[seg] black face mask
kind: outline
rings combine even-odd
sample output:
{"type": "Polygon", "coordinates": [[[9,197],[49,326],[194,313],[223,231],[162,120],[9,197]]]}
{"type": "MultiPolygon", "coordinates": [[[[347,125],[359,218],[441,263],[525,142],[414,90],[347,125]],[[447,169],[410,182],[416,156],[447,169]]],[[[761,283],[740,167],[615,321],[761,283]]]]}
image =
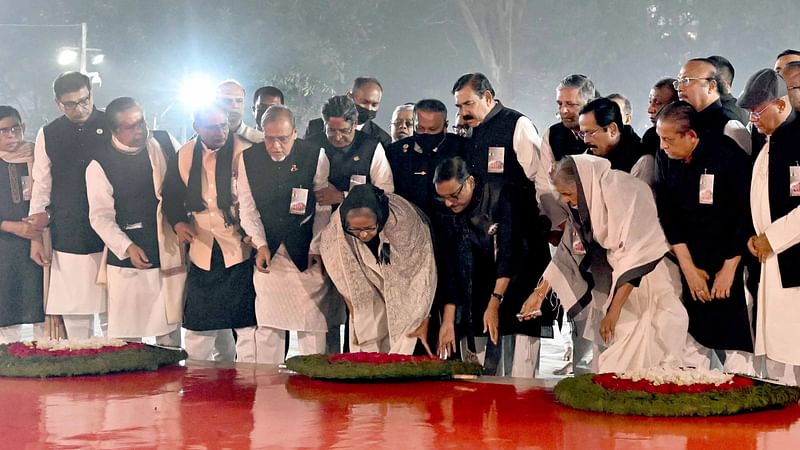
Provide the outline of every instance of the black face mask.
{"type": "Polygon", "coordinates": [[[436,148],[442,143],[445,138],[445,132],[435,134],[415,134],[414,136],[417,143],[424,151],[432,151],[436,148]]]}
{"type": "Polygon", "coordinates": [[[370,120],[374,119],[376,117],[377,111],[372,111],[362,107],[356,104],[356,108],[358,113],[358,120],[357,118],[359,124],[363,124],[370,120]]]}

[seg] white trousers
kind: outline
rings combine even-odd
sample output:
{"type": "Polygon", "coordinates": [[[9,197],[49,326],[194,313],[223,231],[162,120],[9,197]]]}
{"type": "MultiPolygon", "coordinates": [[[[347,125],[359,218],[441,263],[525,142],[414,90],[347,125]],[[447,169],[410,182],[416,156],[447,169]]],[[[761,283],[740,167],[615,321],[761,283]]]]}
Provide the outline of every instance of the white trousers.
{"type": "MultiPolygon", "coordinates": [[[[255,332],[256,352],[254,362],[266,364],[280,364],[284,362],[285,358],[285,354],[286,334],[285,330],[269,327],[259,326],[255,332]]],[[[301,355],[321,354],[326,352],[326,332],[311,332],[297,331],[299,351],[301,355]]]]}
{"type": "Polygon", "coordinates": [[[190,359],[199,360],[211,360],[219,362],[255,362],[255,327],[236,328],[237,338],[234,342],[232,329],[228,329],[201,331],[186,330],[184,338],[184,345],[190,359]]]}
{"type": "MultiPolygon", "coordinates": [[[[686,366],[690,366],[708,369],[716,368],[721,363],[715,354],[715,350],[706,347],[697,342],[691,335],[687,335],[686,351],[683,357],[683,361],[686,366]]],[[[749,352],[732,350],[724,350],[725,357],[725,361],[721,366],[721,370],[727,373],[738,373],[752,376],[756,375],[753,354],[749,352]]]]}
{"type": "Polygon", "coordinates": [[[766,377],[773,379],[782,384],[792,386],[800,386],[800,365],[795,365],[785,364],[766,358],[766,362],[765,366],[766,372],[766,377]]]}
{"type": "Polygon", "coordinates": [[[94,336],[98,323],[101,330],[100,336],[107,336],[108,321],[107,317],[107,313],[101,313],[97,314],[67,314],[62,316],[67,334],[68,338],[74,340],[83,340],[88,339],[94,336]]]}
{"type": "MultiPolygon", "coordinates": [[[[15,342],[23,341],[23,329],[24,325],[20,324],[21,325],[13,325],[5,327],[0,327],[0,344],[5,344],[15,342]]],[[[33,324],[33,340],[37,340],[43,337],[44,333],[44,322],[33,324]]]]}
{"type": "MultiPolygon", "coordinates": [[[[503,352],[501,360],[498,365],[497,376],[506,376],[526,378],[533,378],[538,371],[540,358],[541,338],[521,335],[502,336],[503,342],[503,352]],[[513,342],[513,352],[510,350],[513,342]]],[[[475,337],[476,355],[479,363],[483,366],[485,359],[488,337],[475,337]]],[[[468,350],[466,337],[461,339],[461,350],[462,358],[467,354],[468,350]]]]}

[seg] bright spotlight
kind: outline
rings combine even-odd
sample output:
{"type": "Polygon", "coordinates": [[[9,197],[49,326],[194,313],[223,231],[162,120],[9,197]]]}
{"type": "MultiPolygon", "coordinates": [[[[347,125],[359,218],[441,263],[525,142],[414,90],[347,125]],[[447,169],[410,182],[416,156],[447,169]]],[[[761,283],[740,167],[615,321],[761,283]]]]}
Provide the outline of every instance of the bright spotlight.
{"type": "Polygon", "coordinates": [[[68,65],[72,64],[76,62],[78,58],[78,54],[75,50],[67,49],[63,49],[59,52],[57,60],[60,65],[68,65]]]}
{"type": "Polygon", "coordinates": [[[206,76],[199,75],[186,79],[182,84],[180,98],[181,102],[189,108],[193,110],[206,105],[210,104],[216,100],[216,85],[206,76]]]}
{"type": "Polygon", "coordinates": [[[91,61],[92,64],[95,65],[103,63],[104,59],[104,54],[98,54],[94,56],[93,57],[91,61]]]}

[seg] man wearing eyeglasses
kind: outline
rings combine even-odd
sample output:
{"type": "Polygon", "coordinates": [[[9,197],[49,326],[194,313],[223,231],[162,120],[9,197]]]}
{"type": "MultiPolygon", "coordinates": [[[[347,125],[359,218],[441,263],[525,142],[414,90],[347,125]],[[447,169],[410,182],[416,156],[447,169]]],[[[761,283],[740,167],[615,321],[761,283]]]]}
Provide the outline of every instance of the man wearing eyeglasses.
{"type": "Polygon", "coordinates": [[[253,277],[256,293],[256,312],[258,323],[256,335],[256,363],[281,364],[284,360],[286,331],[297,331],[300,354],[325,353],[328,317],[337,315],[330,311],[337,306],[329,296],[330,282],[323,272],[321,257],[310,250],[311,239],[319,233],[326,224],[316,212],[316,193],[327,180],[321,177],[319,167],[324,150],[297,138],[294,114],[286,106],[276,105],[269,108],[262,118],[264,141],[244,151],[238,172],[238,188],[242,227],[251,238],[257,250],[255,266],[257,271],[253,277]]]}
{"type": "Polygon", "coordinates": [[[197,136],[185,144],[169,162],[162,190],[163,196],[162,210],[180,241],[189,244],[189,265],[183,319],[185,334],[185,347],[190,358],[204,360],[254,362],[256,355],[255,342],[256,320],[254,307],[255,293],[252,282],[253,268],[251,247],[244,243],[239,223],[236,190],[237,172],[242,153],[248,147],[229,130],[229,119],[225,108],[217,103],[195,111],[193,126],[197,136]],[[232,332],[235,328],[237,335],[235,346],[232,332]]]}
{"type": "MultiPolygon", "coordinates": [[[[786,85],[777,73],[770,69],[761,69],[748,80],[738,104],[750,112],[750,119],[759,131],[770,137],[756,160],[752,175],[750,204],[755,232],[747,241],[748,250],[760,261],[761,275],[757,299],[758,303],[755,339],[755,355],[766,355],[766,376],[791,385],[800,385],[800,350],[796,344],[799,338],[800,309],[797,302],[800,297],[800,189],[800,122],[797,111],[790,107],[786,85]]],[[[782,73],[787,73],[787,64],[782,73]]]]}
{"type": "Polygon", "coordinates": [[[24,127],[19,112],[11,106],[1,105],[0,110],[0,252],[3,256],[0,260],[0,344],[22,341],[22,324],[34,324],[34,338],[39,339],[43,334],[44,309],[42,284],[43,272],[29,257],[31,239],[39,238],[43,230],[35,226],[28,217],[31,188],[30,176],[34,150],[33,143],[24,141],[24,127]]]}
{"type": "Polygon", "coordinates": [[[718,85],[722,81],[713,62],[707,58],[695,58],[689,60],[681,69],[675,83],[679,98],[691,104],[697,112],[697,119],[698,131],[716,137],[723,134],[731,137],[749,156],[751,153],[751,139],[750,134],[745,126],[736,115],[722,107],[718,85]]]}
{"type": "Polygon", "coordinates": [[[106,288],[95,283],[102,257],[103,242],[90,226],[85,179],[86,168],[97,152],[105,148],[110,138],[103,113],[95,108],[90,78],[77,72],[66,72],[54,81],[55,102],[63,115],[43,127],[38,134],[34,153],[33,186],[30,209],[32,223],[42,228],[49,224],[52,235],[52,256],[40,238],[31,241],[31,256],[38,265],[50,267],[50,282],[46,314],[63,315],[67,334],[70,339],[86,339],[92,336],[98,319],[104,334],[106,326],[106,288]]]}
{"type": "Polygon", "coordinates": [[[397,106],[393,112],[390,130],[393,143],[413,135],[414,133],[414,103],[407,103],[402,105],[397,106]]]}
{"type": "Polygon", "coordinates": [[[795,111],[800,111],[800,61],[796,61],[787,64],[784,69],[782,74],[787,86],[788,95],[789,101],[795,111]]]}
{"type": "Polygon", "coordinates": [[[229,130],[234,133],[235,138],[242,140],[244,144],[248,146],[261,141],[263,137],[259,131],[246,125],[243,120],[245,101],[245,88],[237,81],[232,79],[223,81],[217,86],[216,93],[217,102],[222,106],[228,114],[229,126],[229,130]]]}
{"type": "Polygon", "coordinates": [[[87,167],[86,178],[90,223],[106,245],[105,283],[108,288],[108,337],[134,340],[154,335],[159,345],[180,346],[180,329],[186,274],[181,247],[171,225],[158,214],[161,201],[161,189],[169,158],[177,144],[171,141],[167,150],[149,133],[143,109],[131,97],[121,97],[112,101],[106,108],[106,118],[112,139],[87,167]]]}

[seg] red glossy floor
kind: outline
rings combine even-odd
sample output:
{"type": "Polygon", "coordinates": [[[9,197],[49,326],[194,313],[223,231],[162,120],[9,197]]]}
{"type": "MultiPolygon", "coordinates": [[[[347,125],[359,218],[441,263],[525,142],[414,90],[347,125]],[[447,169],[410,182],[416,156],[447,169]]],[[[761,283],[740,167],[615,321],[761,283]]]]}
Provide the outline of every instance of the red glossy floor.
{"type": "Polygon", "coordinates": [[[77,448],[241,449],[248,448],[426,449],[511,448],[548,449],[707,449],[724,450],[747,449],[800,449],[800,405],[788,409],[712,419],[661,419],[624,416],[610,416],[576,411],[554,403],[550,385],[530,380],[485,379],[475,382],[427,382],[380,384],[344,384],[324,382],[278,372],[275,368],[244,365],[226,368],[191,363],[186,367],[165,368],[157,372],[47,380],[0,379],[0,449],[77,448]]]}

